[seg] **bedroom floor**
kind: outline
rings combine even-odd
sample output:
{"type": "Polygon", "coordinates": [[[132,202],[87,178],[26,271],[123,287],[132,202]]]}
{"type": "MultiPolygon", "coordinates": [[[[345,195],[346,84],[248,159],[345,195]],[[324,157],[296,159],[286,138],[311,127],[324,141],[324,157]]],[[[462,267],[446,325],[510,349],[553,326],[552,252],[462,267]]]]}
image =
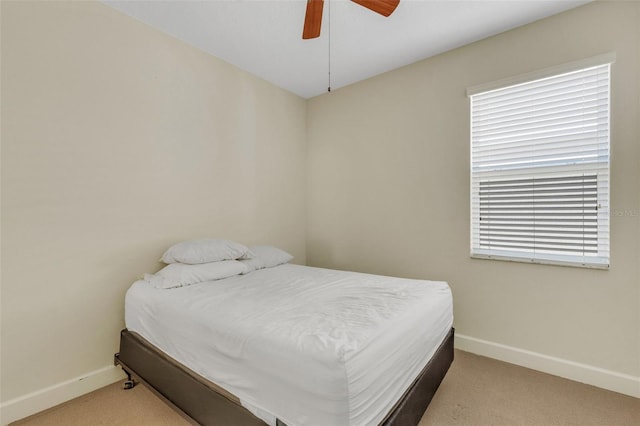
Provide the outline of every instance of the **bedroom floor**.
{"type": "Polygon", "coordinates": [[[421,421],[419,426],[436,425],[522,425],[631,426],[640,425],[640,399],[613,392],[466,352],[456,350],[454,363],[443,381],[421,421]]]}
{"type": "MultiPolygon", "coordinates": [[[[419,425],[575,425],[630,426],[640,424],[640,399],[634,398],[487,358],[456,350],[454,362],[419,425]]],[[[122,390],[122,383],[116,383],[44,412],[11,424],[16,426],[73,425],[131,425],[176,426],[192,424],[163,402],[145,387],[140,385],[129,391],[122,390]]]]}

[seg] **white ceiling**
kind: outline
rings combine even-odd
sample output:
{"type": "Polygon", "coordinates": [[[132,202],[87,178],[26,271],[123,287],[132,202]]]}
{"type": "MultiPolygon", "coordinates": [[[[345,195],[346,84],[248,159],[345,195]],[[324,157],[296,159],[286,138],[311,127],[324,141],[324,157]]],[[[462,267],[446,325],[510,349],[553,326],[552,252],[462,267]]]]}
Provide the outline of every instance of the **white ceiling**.
{"type": "Polygon", "coordinates": [[[318,39],[302,40],[301,36],[307,0],[210,0],[206,1],[176,0],[118,1],[102,0],[106,4],[293,93],[306,99],[326,92],[329,84],[329,61],[330,65],[330,82],[332,90],[528,23],[587,3],[592,0],[402,0],[393,14],[386,18],[348,0],[325,0],[321,35],[318,39]]]}

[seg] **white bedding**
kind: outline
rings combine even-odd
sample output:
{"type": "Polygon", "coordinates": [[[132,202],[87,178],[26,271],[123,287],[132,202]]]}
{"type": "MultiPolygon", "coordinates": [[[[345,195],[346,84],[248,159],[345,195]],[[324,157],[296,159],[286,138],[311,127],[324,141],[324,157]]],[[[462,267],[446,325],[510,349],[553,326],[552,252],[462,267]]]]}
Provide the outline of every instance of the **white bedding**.
{"type": "Polygon", "coordinates": [[[173,358],[237,396],[244,405],[268,423],[273,423],[276,417],[291,426],[314,425],[375,425],[381,421],[427,363],[452,326],[452,296],[447,283],[396,278],[286,264],[242,275],[174,289],[157,289],[144,281],[135,282],[127,293],[125,307],[126,328],[139,334],[173,358]]]}

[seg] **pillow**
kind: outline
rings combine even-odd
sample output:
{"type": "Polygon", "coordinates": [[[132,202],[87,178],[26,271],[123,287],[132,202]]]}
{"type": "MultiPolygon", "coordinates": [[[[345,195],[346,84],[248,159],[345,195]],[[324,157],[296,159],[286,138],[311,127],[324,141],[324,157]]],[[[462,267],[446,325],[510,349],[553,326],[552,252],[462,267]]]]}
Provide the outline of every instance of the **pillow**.
{"type": "Polygon", "coordinates": [[[239,261],[248,267],[247,273],[256,270],[272,267],[286,263],[293,259],[292,255],[278,248],[271,246],[253,246],[250,250],[253,255],[253,258],[239,261]]]}
{"type": "Polygon", "coordinates": [[[252,256],[247,247],[229,240],[219,239],[200,239],[181,242],[170,247],[162,256],[161,261],[168,264],[178,263],[193,264],[200,264],[225,260],[232,260],[240,258],[248,259],[252,256]]]}
{"type": "Polygon", "coordinates": [[[221,261],[194,265],[175,263],[166,266],[155,274],[145,274],[144,279],[153,285],[153,287],[166,289],[186,286],[206,281],[221,279],[248,272],[248,267],[239,261],[233,260],[225,260],[221,261]]]}

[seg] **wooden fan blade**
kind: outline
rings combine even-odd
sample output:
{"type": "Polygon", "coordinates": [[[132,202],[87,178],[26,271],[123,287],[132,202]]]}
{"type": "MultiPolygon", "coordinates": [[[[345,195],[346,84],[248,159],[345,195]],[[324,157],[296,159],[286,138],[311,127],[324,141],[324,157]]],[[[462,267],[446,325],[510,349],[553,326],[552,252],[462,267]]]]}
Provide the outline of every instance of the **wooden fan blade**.
{"type": "Polygon", "coordinates": [[[323,11],[323,6],[324,0],[307,0],[307,5],[302,38],[305,39],[310,39],[319,37],[321,27],[323,11]]]}
{"type": "Polygon", "coordinates": [[[398,5],[400,0],[351,0],[354,2],[364,7],[382,15],[386,17],[390,16],[394,11],[398,5]]]}

